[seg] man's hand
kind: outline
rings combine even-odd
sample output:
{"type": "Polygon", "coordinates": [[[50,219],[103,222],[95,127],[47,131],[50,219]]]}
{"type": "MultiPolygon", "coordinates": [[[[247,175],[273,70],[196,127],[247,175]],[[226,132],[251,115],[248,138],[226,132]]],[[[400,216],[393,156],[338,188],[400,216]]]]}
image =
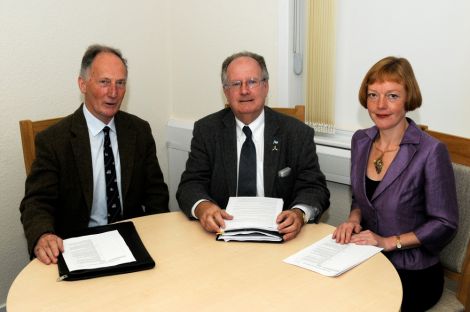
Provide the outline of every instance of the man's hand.
{"type": "Polygon", "coordinates": [[[214,233],[221,232],[225,228],[225,224],[224,219],[230,220],[234,218],[232,216],[215,204],[209,201],[203,201],[197,205],[194,212],[195,216],[199,219],[202,226],[206,231],[211,232],[216,232],[214,233]]]}
{"type": "Polygon", "coordinates": [[[54,234],[48,233],[41,235],[34,249],[34,254],[39,260],[45,264],[57,263],[57,258],[58,260],[59,253],[64,251],[63,243],[62,239],[54,234]]]}
{"type": "Polygon", "coordinates": [[[275,221],[278,223],[278,229],[281,234],[285,234],[283,236],[284,241],[290,240],[296,237],[304,224],[303,217],[303,211],[297,208],[293,208],[295,209],[286,210],[280,213],[275,221]]]}

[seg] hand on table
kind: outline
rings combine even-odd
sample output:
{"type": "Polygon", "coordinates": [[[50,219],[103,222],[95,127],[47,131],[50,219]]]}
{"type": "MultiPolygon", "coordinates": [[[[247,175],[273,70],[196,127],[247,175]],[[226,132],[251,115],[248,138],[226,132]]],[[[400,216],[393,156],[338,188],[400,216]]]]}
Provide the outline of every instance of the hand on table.
{"type": "Polygon", "coordinates": [[[382,248],[386,251],[391,250],[394,245],[392,244],[387,244],[387,239],[369,230],[367,230],[351,236],[351,243],[354,243],[358,245],[369,245],[376,246],[382,248]]]}
{"type": "Polygon", "coordinates": [[[220,232],[225,228],[225,223],[223,219],[230,220],[234,218],[224,210],[217,205],[209,201],[204,201],[199,203],[196,208],[194,212],[195,216],[199,219],[202,226],[206,231],[215,233],[220,232]]]}
{"type": "Polygon", "coordinates": [[[353,233],[360,233],[360,232],[362,228],[360,224],[356,222],[344,222],[337,227],[333,233],[332,239],[336,239],[336,242],[342,244],[346,244],[351,242],[351,238],[353,233]]]}
{"type": "Polygon", "coordinates": [[[41,235],[34,249],[34,254],[38,259],[45,264],[57,263],[59,253],[64,251],[63,242],[61,238],[54,234],[48,233],[41,235]]]}
{"type": "Polygon", "coordinates": [[[278,225],[278,229],[281,234],[285,234],[283,236],[284,241],[290,240],[296,237],[300,231],[303,225],[304,225],[303,214],[302,210],[298,209],[289,209],[291,210],[286,210],[280,213],[277,218],[276,221],[278,225]]]}

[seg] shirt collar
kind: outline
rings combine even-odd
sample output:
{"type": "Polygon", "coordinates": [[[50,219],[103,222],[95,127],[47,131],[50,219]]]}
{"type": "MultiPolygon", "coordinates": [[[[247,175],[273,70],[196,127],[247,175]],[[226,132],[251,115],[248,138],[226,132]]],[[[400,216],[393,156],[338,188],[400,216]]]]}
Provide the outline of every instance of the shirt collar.
{"type": "MultiPolygon", "coordinates": [[[[257,133],[260,128],[264,125],[265,116],[264,109],[263,109],[260,115],[253,121],[248,125],[246,126],[249,126],[252,133],[257,133]]],[[[236,124],[237,128],[237,137],[239,138],[242,134],[244,135],[242,130],[245,125],[245,124],[235,117],[236,124]]]]}
{"type": "Polygon", "coordinates": [[[116,133],[114,118],[114,116],[109,123],[108,125],[104,123],[93,115],[88,109],[84,103],[83,107],[83,111],[89,131],[92,135],[92,136],[96,136],[97,135],[102,131],[105,126],[108,126],[111,130],[112,131],[116,133]]]}

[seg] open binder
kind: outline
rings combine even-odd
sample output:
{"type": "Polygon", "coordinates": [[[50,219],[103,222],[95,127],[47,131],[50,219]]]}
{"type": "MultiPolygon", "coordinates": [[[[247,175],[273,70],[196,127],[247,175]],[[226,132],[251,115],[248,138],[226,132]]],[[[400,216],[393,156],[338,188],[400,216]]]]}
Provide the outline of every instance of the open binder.
{"type": "Polygon", "coordinates": [[[120,274],[150,269],[155,267],[155,263],[143,244],[138,234],[134,225],[131,221],[111,224],[83,229],[65,238],[69,238],[102,233],[110,231],[117,230],[122,237],[132,253],[136,261],[117,265],[99,268],[70,271],[69,270],[61,253],[58,259],[59,280],[65,280],[69,281],[93,278],[102,276],[120,274]]]}

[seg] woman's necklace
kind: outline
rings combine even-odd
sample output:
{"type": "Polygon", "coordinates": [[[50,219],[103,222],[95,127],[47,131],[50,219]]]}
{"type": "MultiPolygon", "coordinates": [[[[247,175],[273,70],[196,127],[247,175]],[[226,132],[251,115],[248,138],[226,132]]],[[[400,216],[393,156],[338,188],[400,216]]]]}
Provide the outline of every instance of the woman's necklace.
{"type": "Polygon", "coordinates": [[[392,152],[398,150],[399,146],[396,147],[392,149],[384,150],[379,149],[376,142],[374,142],[374,146],[380,153],[379,157],[378,157],[374,160],[373,161],[374,166],[377,173],[378,174],[380,174],[384,166],[383,157],[385,153],[392,152]]]}

